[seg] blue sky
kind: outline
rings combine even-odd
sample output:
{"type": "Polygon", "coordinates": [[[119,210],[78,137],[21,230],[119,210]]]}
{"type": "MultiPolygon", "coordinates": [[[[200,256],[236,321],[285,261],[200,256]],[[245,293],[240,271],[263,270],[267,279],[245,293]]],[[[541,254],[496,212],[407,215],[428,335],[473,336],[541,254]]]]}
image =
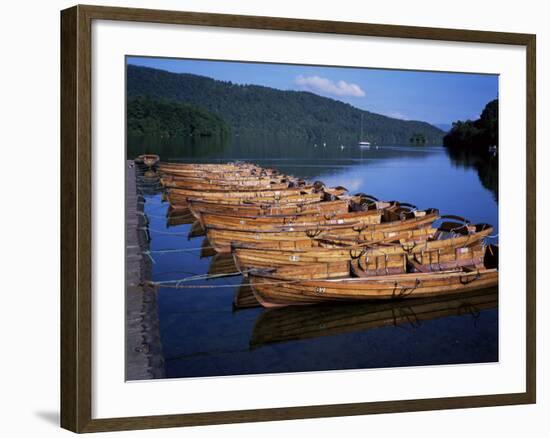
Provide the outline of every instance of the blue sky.
{"type": "Polygon", "coordinates": [[[231,62],[161,58],[128,57],[128,63],[180,73],[190,73],[241,84],[251,84],[262,85],[283,90],[305,90],[324,96],[343,101],[359,108],[393,117],[409,120],[420,120],[435,124],[450,124],[455,120],[476,119],[489,101],[498,97],[498,75],[493,75],[353,68],[251,63],[247,62],[231,62]]]}

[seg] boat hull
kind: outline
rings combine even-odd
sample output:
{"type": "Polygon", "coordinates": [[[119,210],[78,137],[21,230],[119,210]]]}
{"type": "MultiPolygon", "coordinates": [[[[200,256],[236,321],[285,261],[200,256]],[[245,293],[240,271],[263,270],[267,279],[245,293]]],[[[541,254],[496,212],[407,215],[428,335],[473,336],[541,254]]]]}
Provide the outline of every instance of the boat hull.
{"type": "Polygon", "coordinates": [[[480,290],[498,285],[498,271],[494,269],[482,269],[474,271],[427,273],[412,273],[364,278],[320,279],[297,279],[292,275],[282,275],[277,270],[274,274],[250,273],[250,281],[257,300],[265,307],[280,307],[292,305],[309,305],[327,302],[348,301],[383,300],[421,298],[448,295],[480,290]]]}

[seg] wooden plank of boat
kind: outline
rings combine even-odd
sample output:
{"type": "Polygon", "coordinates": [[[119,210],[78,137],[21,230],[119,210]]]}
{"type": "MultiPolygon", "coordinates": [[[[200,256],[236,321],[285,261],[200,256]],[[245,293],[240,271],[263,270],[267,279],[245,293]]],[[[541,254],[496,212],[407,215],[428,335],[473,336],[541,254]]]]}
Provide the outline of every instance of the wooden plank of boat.
{"type": "Polygon", "coordinates": [[[399,275],[378,276],[359,278],[346,277],[336,278],[343,270],[340,262],[308,265],[297,267],[282,267],[273,272],[249,272],[250,281],[257,299],[265,307],[277,307],[291,305],[304,305],[335,301],[350,301],[417,298],[468,292],[496,286],[498,282],[498,269],[479,269],[472,271],[446,271],[427,273],[407,273],[399,275]]]}
{"type": "Polygon", "coordinates": [[[403,240],[414,242],[418,240],[422,241],[434,235],[437,230],[429,226],[439,217],[436,210],[428,214],[403,220],[382,224],[365,225],[360,223],[308,226],[293,226],[275,227],[264,230],[230,229],[214,226],[207,227],[206,232],[213,247],[219,252],[230,252],[232,243],[248,243],[295,240],[306,240],[314,238],[333,240],[338,243],[351,244],[355,241],[362,243],[385,242],[391,242],[403,240]]]}
{"type": "Polygon", "coordinates": [[[328,306],[299,306],[269,309],[261,313],[254,326],[250,342],[251,348],[274,343],[308,339],[361,331],[384,327],[398,326],[416,328],[420,326],[422,322],[448,316],[462,316],[470,314],[474,320],[482,310],[497,308],[498,304],[498,288],[490,288],[464,294],[458,294],[403,300],[350,303],[328,306]]]}
{"type": "Polygon", "coordinates": [[[245,217],[212,213],[202,213],[200,219],[202,224],[206,227],[219,227],[238,230],[242,229],[251,230],[268,230],[280,227],[306,226],[311,227],[327,225],[360,224],[379,224],[381,220],[382,212],[375,209],[368,211],[363,211],[351,212],[339,214],[335,213],[323,214],[306,214],[287,216],[283,215],[271,216],[258,216],[249,218],[245,217]]]}
{"type": "Polygon", "coordinates": [[[349,212],[349,203],[347,200],[327,201],[304,204],[266,204],[262,205],[242,204],[241,205],[211,202],[190,199],[187,204],[188,208],[197,219],[200,219],[202,213],[227,214],[242,217],[250,217],[279,215],[324,214],[337,214],[349,212]]]}

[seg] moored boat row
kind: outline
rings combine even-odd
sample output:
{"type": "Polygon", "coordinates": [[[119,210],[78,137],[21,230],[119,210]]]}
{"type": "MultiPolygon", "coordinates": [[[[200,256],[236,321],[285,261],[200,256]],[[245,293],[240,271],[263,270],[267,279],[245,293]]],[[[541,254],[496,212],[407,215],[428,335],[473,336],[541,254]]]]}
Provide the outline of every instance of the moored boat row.
{"type": "MultiPolygon", "coordinates": [[[[206,234],[208,244],[218,255],[216,273],[232,268],[230,254],[236,268],[248,278],[249,286],[259,303],[265,307],[312,304],[327,302],[422,298],[470,292],[498,285],[498,271],[493,257],[487,258],[485,239],[492,234],[493,228],[487,224],[472,224],[459,216],[444,216],[435,208],[420,210],[412,205],[397,201],[382,201],[365,194],[350,195],[344,187],[327,187],[321,182],[312,183],[253,164],[240,162],[219,164],[167,163],[156,161],[165,198],[170,204],[171,218],[178,218],[176,223],[187,223],[195,219],[190,236],[206,234]]],[[[497,253],[498,247],[490,247],[491,255],[497,253]]]]}

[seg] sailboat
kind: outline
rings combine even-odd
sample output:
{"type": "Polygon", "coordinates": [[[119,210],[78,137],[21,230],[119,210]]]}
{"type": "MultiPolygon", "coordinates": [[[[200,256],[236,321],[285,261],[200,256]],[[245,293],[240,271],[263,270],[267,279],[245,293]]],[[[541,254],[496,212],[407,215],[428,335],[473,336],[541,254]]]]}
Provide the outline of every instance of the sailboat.
{"type": "Polygon", "coordinates": [[[358,143],[358,145],[359,147],[369,149],[371,145],[371,144],[369,141],[363,140],[363,118],[364,114],[362,112],[361,117],[361,129],[360,140],[358,143]]]}

